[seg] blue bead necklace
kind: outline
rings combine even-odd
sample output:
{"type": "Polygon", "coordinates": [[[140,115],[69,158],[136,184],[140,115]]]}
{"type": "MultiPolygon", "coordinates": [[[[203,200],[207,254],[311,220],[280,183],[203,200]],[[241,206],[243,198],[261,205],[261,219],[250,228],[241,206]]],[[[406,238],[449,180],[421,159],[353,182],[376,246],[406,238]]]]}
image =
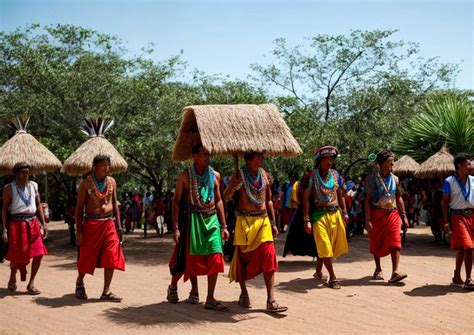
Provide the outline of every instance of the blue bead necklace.
{"type": "Polygon", "coordinates": [[[107,185],[107,178],[106,178],[102,181],[98,181],[95,176],[95,174],[92,174],[92,178],[94,182],[95,186],[96,186],[100,193],[103,193],[107,185]]]}

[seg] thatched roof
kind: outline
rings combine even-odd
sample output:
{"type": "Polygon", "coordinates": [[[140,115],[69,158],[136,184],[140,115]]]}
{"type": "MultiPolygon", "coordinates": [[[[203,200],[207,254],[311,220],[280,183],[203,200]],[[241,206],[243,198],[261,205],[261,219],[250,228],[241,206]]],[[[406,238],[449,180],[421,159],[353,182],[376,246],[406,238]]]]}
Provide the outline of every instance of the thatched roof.
{"type": "Polygon", "coordinates": [[[446,177],[455,171],[454,164],[454,158],[449,152],[447,148],[443,146],[440,151],[428,158],[425,162],[421,163],[419,167],[415,173],[415,177],[422,179],[435,178],[444,178],[446,177]]]}
{"type": "Polygon", "coordinates": [[[86,119],[86,125],[80,129],[91,137],[77,149],[65,162],[61,171],[69,175],[76,176],[87,174],[92,170],[92,165],[94,157],[98,155],[106,155],[110,157],[111,161],[110,173],[113,173],[126,171],[128,166],[127,162],[123,158],[115,148],[103,135],[113,124],[113,122],[108,122],[102,119],[96,118],[98,119],[86,119]]]}
{"type": "Polygon", "coordinates": [[[404,155],[394,163],[393,168],[393,173],[397,175],[397,176],[404,177],[413,176],[416,170],[418,169],[419,165],[413,158],[408,155],[404,155]]]}
{"type": "Polygon", "coordinates": [[[190,106],[184,108],[184,113],[177,140],[173,149],[173,161],[183,161],[191,158],[191,147],[199,142],[213,155],[237,155],[252,151],[264,153],[273,156],[293,156],[301,154],[302,150],[277,110],[276,106],[272,104],[253,105],[245,104],[238,105],[212,105],[190,106]]]}
{"type": "Polygon", "coordinates": [[[42,144],[38,141],[30,134],[25,131],[29,120],[28,118],[20,118],[18,117],[8,126],[17,129],[15,135],[3,144],[0,148],[0,174],[12,174],[15,164],[25,162],[31,166],[30,171],[31,174],[36,174],[42,172],[47,172],[58,171],[61,167],[61,163],[55,155],[42,144]]]}

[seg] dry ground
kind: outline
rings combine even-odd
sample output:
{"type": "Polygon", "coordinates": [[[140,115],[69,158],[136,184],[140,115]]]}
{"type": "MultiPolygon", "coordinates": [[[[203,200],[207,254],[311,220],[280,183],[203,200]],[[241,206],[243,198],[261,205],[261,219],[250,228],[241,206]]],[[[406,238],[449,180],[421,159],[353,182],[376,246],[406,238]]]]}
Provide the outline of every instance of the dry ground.
{"type": "MultiPolygon", "coordinates": [[[[39,297],[24,294],[26,283],[19,283],[19,291],[13,294],[6,289],[9,271],[7,263],[0,264],[0,334],[56,334],[123,333],[216,334],[251,333],[255,334],[318,333],[365,333],[398,334],[425,333],[474,334],[474,294],[450,284],[454,262],[454,254],[447,246],[435,245],[427,227],[418,227],[410,231],[402,254],[401,269],[409,274],[405,282],[397,285],[371,281],[374,265],[368,250],[367,236],[350,239],[350,253],[335,262],[336,273],[342,280],[342,290],[332,290],[319,284],[312,278],[314,263],[311,258],[289,256],[284,259],[279,255],[279,271],[276,276],[276,297],[279,302],[290,307],[285,315],[275,316],[264,313],[266,293],[262,277],[249,281],[249,287],[253,308],[248,310],[238,306],[236,302],[239,292],[238,284],[229,284],[225,273],[219,276],[216,297],[231,307],[229,312],[221,313],[203,310],[203,305],[170,304],[165,301],[166,290],[170,277],[167,264],[173,246],[170,235],[160,238],[153,235],[145,240],[140,232],[125,237],[124,248],[127,260],[126,272],[116,272],[112,289],[124,298],[123,303],[109,303],[98,300],[101,292],[102,270],[97,270],[96,275],[85,277],[89,301],[76,300],[73,293],[76,274],[75,249],[69,246],[66,226],[61,222],[51,223],[50,240],[47,245],[50,254],[45,257],[35,285],[43,292],[39,297]]],[[[184,300],[187,296],[190,285],[185,283],[180,286],[180,298],[184,300]]],[[[201,300],[205,300],[206,278],[200,278],[201,300]]],[[[285,235],[279,235],[277,242],[278,254],[282,253],[285,235]]],[[[390,274],[390,258],[383,258],[386,279],[390,274]]]]}

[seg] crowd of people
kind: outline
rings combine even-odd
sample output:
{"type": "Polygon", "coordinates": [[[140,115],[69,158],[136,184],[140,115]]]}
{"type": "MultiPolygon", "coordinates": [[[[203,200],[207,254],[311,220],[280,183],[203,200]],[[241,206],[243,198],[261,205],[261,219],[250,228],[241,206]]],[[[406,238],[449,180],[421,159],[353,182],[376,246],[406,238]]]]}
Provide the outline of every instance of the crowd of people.
{"type": "MultiPolygon", "coordinates": [[[[274,283],[278,268],[274,240],[279,233],[286,232],[285,254],[316,256],[315,279],[334,289],[341,288],[332,260],[349,252],[348,237],[366,230],[369,238],[369,250],[374,260],[373,280],[384,280],[380,259],[390,254],[392,267],[388,282],[397,283],[408,276],[400,270],[402,244],[401,231],[421,222],[430,223],[438,242],[442,231],[451,234],[450,243],[456,254],[455,268],[452,282],[469,290],[474,289],[472,278],[472,251],[474,247],[474,176],[469,175],[471,161],[466,154],[458,154],[454,160],[455,173],[440,183],[422,184],[407,180],[402,181],[392,173],[394,154],[389,150],[382,150],[377,154],[375,167],[367,177],[356,180],[344,179],[333,166],[339,153],[336,147],[324,146],[314,151],[314,166],[306,170],[301,180],[293,172],[282,186],[263,168],[263,154],[251,151],[245,154],[245,164],[229,178],[223,178],[209,164],[209,152],[200,143],[192,147],[193,164],[178,176],[174,193],[154,194],[147,192],[142,196],[126,192],[119,203],[116,181],[110,175],[110,157],[99,155],[94,158],[92,172],[81,181],[77,195],[73,191],[68,201],[67,221],[75,234],[74,241],[79,248],[75,294],[78,299],[88,299],[84,279],[86,274],[94,274],[95,268],[104,268],[104,285],[101,300],[122,301],[110,288],[115,269],[125,271],[125,260],[121,241],[124,233],[134,232],[142,218],[160,234],[170,231],[176,244],[169,263],[171,277],[166,298],[171,304],[179,302],[178,284],[181,278],[192,283],[187,303],[199,303],[198,276],[208,276],[208,289],[204,309],[224,312],[229,308],[216,299],[215,290],[218,274],[224,272],[224,252],[231,256],[229,279],[238,283],[241,290],[237,303],[244,308],[251,308],[251,298],[246,282],[262,273],[267,291],[266,311],[281,314],[289,309],[276,301],[274,283]],[[464,263],[465,279],[460,274],[464,263]]],[[[48,233],[37,184],[29,180],[30,165],[22,163],[15,166],[13,181],[4,187],[2,210],[2,240],[10,245],[5,259],[10,261],[11,272],[7,287],[11,291],[17,290],[17,271],[22,281],[26,280],[27,266],[32,259],[31,273],[27,288],[29,294],[40,294],[34,283],[42,258],[47,252],[43,241],[48,233]]]]}

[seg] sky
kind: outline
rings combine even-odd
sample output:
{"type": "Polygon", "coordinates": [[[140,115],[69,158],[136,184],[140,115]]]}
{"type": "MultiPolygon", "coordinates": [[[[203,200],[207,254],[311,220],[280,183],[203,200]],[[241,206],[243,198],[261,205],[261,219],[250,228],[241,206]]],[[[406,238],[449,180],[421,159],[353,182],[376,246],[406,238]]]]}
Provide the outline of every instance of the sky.
{"type": "Polygon", "coordinates": [[[402,0],[396,1],[382,0],[360,1],[350,0],[314,1],[304,0],[179,0],[171,1],[141,0],[0,0],[0,30],[7,32],[32,23],[51,24],[74,24],[117,36],[123,40],[132,53],[140,54],[140,49],[153,42],[156,50],[152,58],[158,61],[163,61],[183,51],[183,59],[187,61],[190,69],[196,68],[209,74],[228,75],[232,78],[244,79],[251,73],[250,64],[266,62],[262,55],[271,53],[275,38],[285,37],[290,44],[302,44],[305,38],[319,34],[348,34],[350,30],[399,29],[394,38],[420,43],[421,55],[426,58],[438,56],[441,62],[459,64],[461,70],[455,86],[462,89],[474,89],[474,0],[402,0]]]}

